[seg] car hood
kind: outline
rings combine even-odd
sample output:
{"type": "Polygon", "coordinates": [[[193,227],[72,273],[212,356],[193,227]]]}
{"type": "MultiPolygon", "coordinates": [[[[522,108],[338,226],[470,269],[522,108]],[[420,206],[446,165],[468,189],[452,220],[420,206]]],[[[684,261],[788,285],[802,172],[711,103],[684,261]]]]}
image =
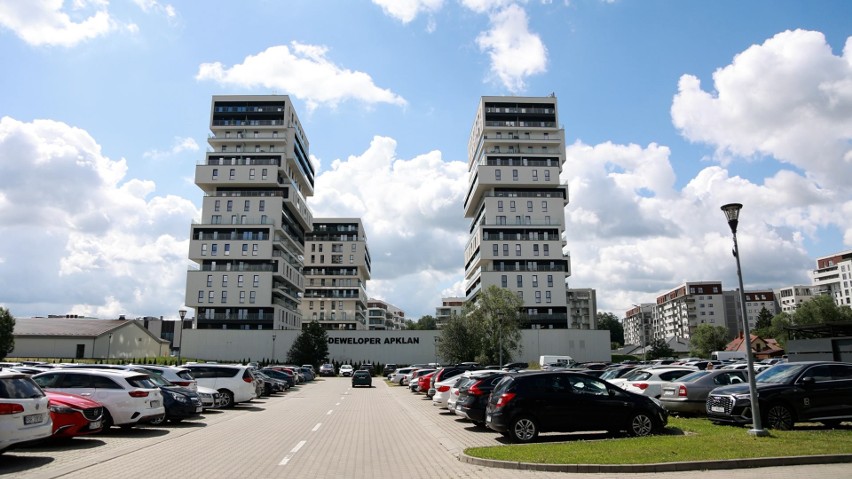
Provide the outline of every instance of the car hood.
{"type": "Polygon", "coordinates": [[[102,407],[102,404],[87,398],[78,395],[55,391],[46,391],[44,392],[49,399],[49,405],[61,405],[81,409],[85,409],[97,407],[102,407]]]}

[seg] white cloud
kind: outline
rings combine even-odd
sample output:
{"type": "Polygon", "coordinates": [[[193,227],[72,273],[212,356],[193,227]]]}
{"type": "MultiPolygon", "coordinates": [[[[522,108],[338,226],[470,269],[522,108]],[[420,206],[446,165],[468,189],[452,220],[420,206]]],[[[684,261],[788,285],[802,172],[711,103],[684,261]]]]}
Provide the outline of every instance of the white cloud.
{"type": "Polygon", "coordinates": [[[170,4],[164,4],[156,0],[132,0],[135,4],[145,12],[154,12],[165,16],[170,19],[174,19],[177,15],[176,9],[170,4]]]}
{"type": "Polygon", "coordinates": [[[492,29],[477,36],[477,43],[481,50],[488,52],[491,62],[491,71],[507,89],[513,92],[522,92],[525,88],[525,80],[528,76],[547,72],[547,50],[539,36],[529,31],[527,13],[517,5],[512,4],[489,15],[492,29]]]}
{"type": "Polygon", "coordinates": [[[136,29],[135,25],[121,25],[112,18],[107,10],[108,1],[88,1],[78,0],[71,3],[70,12],[63,8],[63,0],[0,0],[0,26],[7,28],[28,44],[36,46],[58,46],[71,47],[84,41],[103,36],[119,28],[125,28],[131,31],[136,29]]]}
{"type": "Polygon", "coordinates": [[[461,4],[467,8],[477,13],[487,13],[495,10],[502,9],[510,5],[515,5],[519,3],[526,3],[526,1],[510,0],[461,0],[461,4]]]}
{"type": "Polygon", "coordinates": [[[326,59],[327,47],[291,42],[290,48],[283,45],[271,47],[258,54],[246,57],[243,63],[226,68],[219,62],[201,64],[196,79],[201,80],[211,80],[226,86],[248,88],[261,87],[280,90],[304,100],[309,110],[313,110],[321,105],[334,107],[342,101],[353,99],[368,103],[386,103],[402,106],[406,105],[406,100],[389,90],[377,87],[368,74],[339,67],[326,59]]]}
{"type": "Polygon", "coordinates": [[[691,75],[683,75],[671,109],[673,122],[686,138],[714,146],[719,156],[731,155],[745,157],[769,155],[804,171],[818,183],[835,187],[846,184],[852,173],[852,37],[848,39],[842,56],[834,56],[822,33],[798,30],[779,33],[761,45],[753,45],[735,57],[732,64],[716,70],[713,76],[715,92],[702,91],[699,79],[691,75]]]}
{"type": "Polygon", "coordinates": [[[409,159],[396,158],[396,142],[390,138],[376,136],[362,155],[333,161],[328,169],[317,176],[316,195],[308,200],[315,217],[360,217],[365,227],[372,260],[373,279],[368,283],[368,293],[404,308],[410,313],[434,314],[434,307],[440,303],[439,292],[463,277],[463,252],[467,237],[466,230],[467,222],[462,216],[460,207],[466,191],[466,163],[458,161],[444,161],[437,150],[409,159]]]}
{"type": "Polygon", "coordinates": [[[400,21],[404,24],[410,23],[421,13],[434,13],[440,10],[443,6],[444,0],[372,0],[374,4],[379,5],[386,14],[400,21]]]}
{"type": "Polygon", "coordinates": [[[169,314],[184,303],[188,242],[185,229],[198,212],[189,200],[172,196],[153,196],[156,187],[151,181],[125,178],[127,167],[124,160],[112,160],[104,156],[94,138],[84,131],[56,121],[37,120],[27,124],[5,116],[0,123],[0,251],[12,252],[0,266],[0,286],[5,304],[14,311],[25,311],[30,314],[91,312],[103,317],[169,314]]]}
{"type": "Polygon", "coordinates": [[[172,147],[166,151],[162,151],[154,149],[144,153],[143,156],[147,158],[158,159],[166,157],[174,156],[186,151],[193,152],[198,151],[200,148],[196,141],[190,137],[185,138],[175,137],[172,147]]]}

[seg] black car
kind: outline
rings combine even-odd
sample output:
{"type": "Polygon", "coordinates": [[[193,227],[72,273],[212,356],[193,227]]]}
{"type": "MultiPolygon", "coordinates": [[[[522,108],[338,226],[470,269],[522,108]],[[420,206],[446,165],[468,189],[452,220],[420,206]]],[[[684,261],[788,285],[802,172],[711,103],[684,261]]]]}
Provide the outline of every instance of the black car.
{"type": "Polygon", "coordinates": [[[392,363],[389,363],[384,366],[382,374],[383,377],[386,377],[392,373],[397,369],[397,365],[392,363]]]}
{"type": "Polygon", "coordinates": [[[632,436],[645,436],[659,431],[667,424],[668,414],[656,399],[625,391],[605,381],[576,372],[552,371],[522,373],[505,376],[492,391],[486,409],[485,423],[487,427],[500,433],[516,442],[530,442],[535,440],[540,432],[601,431],[616,432],[625,431],[632,436]]]}
{"type": "Polygon", "coordinates": [[[152,382],[160,388],[163,399],[163,405],[165,409],[165,416],[156,418],[148,422],[153,425],[158,425],[163,423],[167,420],[173,423],[178,423],[185,419],[194,418],[200,416],[202,409],[202,403],[197,393],[187,388],[175,385],[154,372],[148,372],[152,382]]]}
{"type": "Polygon", "coordinates": [[[288,389],[296,385],[294,377],[291,373],[275,369],[268,368],[259,369],[261,372],[270,377],[281,380],[286,382],[288,389]]]}
{"type": "MultiPolygon", "coordinates": [[[[755,377],[763,426],[783,430],[791,429],[795,423],[808,421],[819,422],[834,428],[843,421],[852,420],[852,363],[817,361],[778,363],[755,377]]],[[[752,424],[752,414],[748,383],[717,387],[709,394],[706,404],[708,419],[717,423],[752,424]]]]}
{"type": "Polygon", "coordinates": [[[507,373],[499,372],[487,376],[474,378],[459,389],[459,394],[456,403],[456,414],[465,417],[478,426],[485,426],[485,412],[490,394],[507,373]]]}
{"type": "Polygon", "coordinates": [[[354,372],[351,378],[351,384],[353,388],[359,386],[363,386],[372,387],[372,377],[369,370],[361,369],[354,372]]]}

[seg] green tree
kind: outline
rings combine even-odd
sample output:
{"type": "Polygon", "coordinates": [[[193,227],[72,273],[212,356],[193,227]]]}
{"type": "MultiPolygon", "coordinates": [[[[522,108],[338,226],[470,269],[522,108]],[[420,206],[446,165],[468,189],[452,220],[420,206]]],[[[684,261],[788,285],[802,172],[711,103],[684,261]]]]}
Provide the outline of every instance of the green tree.
{"type": "Polygon", "coordinates": [[[317,368],[328,356],[328,347],[327,334],[317,321],[312,321],[299,333],[287,355],[287,363],[300,365],[305,364],[310,364],[317,368]]]}
{"type": "Polygon", "coordinates": [[[763,339],[770,338],[774,339],[783,347],[785,347],[789,335],[788,330],[793,324],[793,316],[786,312],[782,312],[774,317],[766,335],[761,335],[763,339]]]}
{"type": "Polygon", "coordinates": [[[410,320],[406,322],[408,329],[421,330],[437,330],[437,320],[433,316],[429,315],[425,315],[415,322],[410,320]]]}
{"type": "Polygon", "coordinates": [[[0,359],[4,359],[14,348],[14,337],[13,333],[15,324],[15,320],[8,309],[0,307],[0,359]]]}
{"type": "Polygon", "coordinates": [[[490,286],[480,293],[475,303],[467,302],[460,317],[453,317],[441,330],[441,339],[438,347],[440,357],[449,362],[469,361],[473,360],[485,364],[497,364],[502,359],[504,363],[512,361],[513,352],[521,350],[520,316],[519,312],[522,302],[512,291],[494,286],[490,286]]]}
{"type": "Polygon", "coordinates": [[[690,335],[690,354],[694,356],[705,358],[709,358],[711,352],[724,350],[727,345],[730,341],[727,328],[720,326],[715,326],[708,324],[700,324],[690,335]]]}
{"type": "Polygon", "coordinates": [[[598,312],[596,316],[597,330],[610,330],[610,341],[614,346],[614,350],[624,345],[624,333],[623,326],[619,318],[614,313],[604,313],[598,312]]]}
{"type": "Polygon", "coordinates": [[[480,350],[480,341],[481,337],[479,325],[466,315],[461,315],[453,314],[449,319],[441,330],[437,346],[438,355],[445,363],[457,363],[470,361],[474,361],[480,350]]]}
{"type": "Polygon", "coordinates": [[[662,339],[656,339],[651,343],[650,348],[647,355],[647,359],[651,360],[656,359],[674,357],[675,353],[673,349],[662,339]]]}
{"type": "Polygon", "coordinates": [[[771,327],[772,319],[773,317],[771,312],[764,307],[763,307],[760,312],[756,321],[755,326],[755,330],[759,330],[764,329],[771,327]]]}
{"type": "Polygon", "coordinates": [[[812,325],[832,322],[847,321],[852,320],[852,312],[849,308],[837,306],[831,296],[827,295],[821,295],[813,298],[800,304],[793,314],[792,319],[793,324],[797,326],[812,325]]]}

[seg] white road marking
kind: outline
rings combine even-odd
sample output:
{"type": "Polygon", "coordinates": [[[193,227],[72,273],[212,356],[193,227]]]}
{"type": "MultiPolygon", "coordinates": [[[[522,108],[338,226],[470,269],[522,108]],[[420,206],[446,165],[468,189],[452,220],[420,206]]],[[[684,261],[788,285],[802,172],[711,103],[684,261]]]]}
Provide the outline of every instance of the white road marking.
{"type": "Polygon", "coordinates": [[[327,415],[328,415],[332,414],[333,410],[329,410],[327,413],[327,415]]]}
{"type": "Polygon", "coordinates": [[[334,405],[338,406],[342,403],[339,402],[334,405]]]}
{"type": "Polygon", "coordinates": [[[316,424],[312,430],[312,432],[315,432],[321,427],[322,423],[318,423],[317,426],[316,424]]]}
{"type": "Polygon", "coordinates": [[[297,452],[305,445],[306,441],[302,440],[293,448],[287,456],[286,455],[278,465],[283,466],[287,464],[296,452],[297,452]]]}

